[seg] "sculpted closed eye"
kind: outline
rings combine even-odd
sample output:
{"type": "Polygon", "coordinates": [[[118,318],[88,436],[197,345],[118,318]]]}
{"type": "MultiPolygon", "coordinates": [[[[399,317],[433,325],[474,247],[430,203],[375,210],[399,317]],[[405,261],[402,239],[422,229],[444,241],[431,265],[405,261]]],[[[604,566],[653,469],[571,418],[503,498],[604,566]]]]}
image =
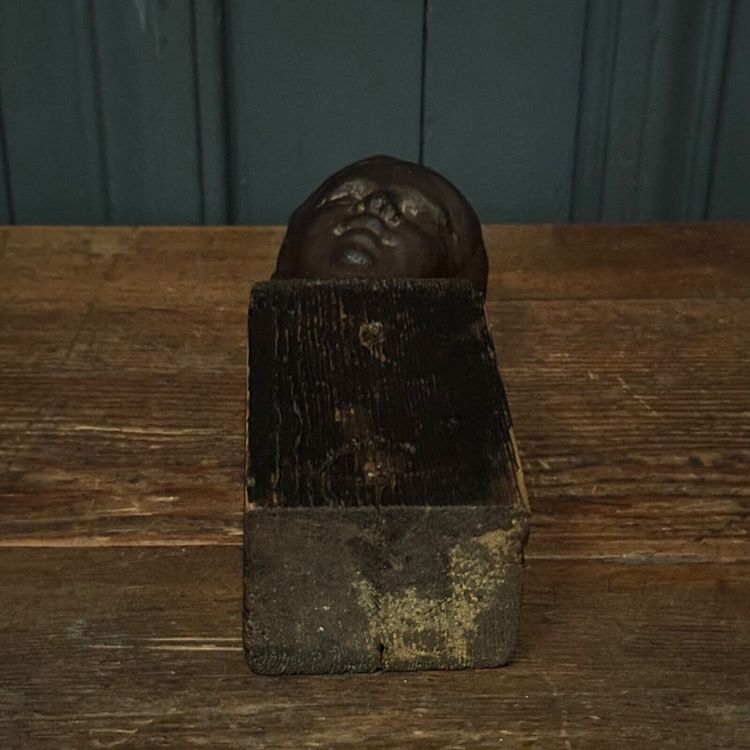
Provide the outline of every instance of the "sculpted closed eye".
{"type": "Polygon", "coordinates": [[[350,181],[342,184],[325,196],[318,202],[317,207],[321,207],[328,204],[333,203],[351,201],[359,201],[366,195],[368,186],[361,181],[350,181]]]}

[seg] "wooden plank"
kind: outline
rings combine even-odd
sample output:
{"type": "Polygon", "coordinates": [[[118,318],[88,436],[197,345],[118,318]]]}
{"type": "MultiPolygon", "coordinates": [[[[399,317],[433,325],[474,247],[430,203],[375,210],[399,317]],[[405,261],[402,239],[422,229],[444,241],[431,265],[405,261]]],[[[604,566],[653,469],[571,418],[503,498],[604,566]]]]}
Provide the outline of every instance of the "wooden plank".
{"type": "Polygon", "coordinates": [[[450,747],[643,748],[670,742],[710,750],[750,745],[749,686],[750,654],[750,569],[747,564],[629,565],[591,561],[531,561],[526,578],[520,648],[514,664],[502,670],[356,676],[267,678],[251,675],[243,661],[239,632],[241,552],[236,548],[130,549],[96,550],[0,550],[0,607],[4,613],[0,641],[4,664],[0,676],[0,741],[4,747],[83,747],[205,744],[212,747],[341,748],[362,744],[376,748],[411,747],[425,750],[450,747]]]}
{"type": "Polygon", "coordinates": [[[133,3],[93,3],[97,68],[101,90],[101,112],[104,134],[111,213],[110,220],[116,223],[194,224],[202,221],[201,166],[198,132],[201,108],[196,99],[201,86],[196,86],[194,66],[193,21],[189,0],[168,3],[141,0],[133,3]]]}
{"type": "Polygon", "coordinates": [[[241,223],[285,223],[291,213],[320,182],[338,168],[356,160],[381,152],[416,161],[419,155],[422,18],[422,1],[386,0],[375,4],[362,0],[331,0],[317,4],[314,13],[305,12],[307,6],[298,0],[283,0],[271,3],[260,0],[232,0],[227,3],[229,86],[232,152],[232,220],[241,223]]]}
{"type": "Polygon", "coordinates": [[[171,222],[226,221],[225,150],[222,119],[223,99],[220,13],[217,3],[192,3],[186,0],[166,5],[148,0],[132,3],[93,3],[77,0],[58,3],[33,0],[27,3],[4,5],[0,13],[0,67],[10,180],[18,222],[34,223],[171,222]]]}
{"type": "Polygon", "coordinates": [[[0,83],[7,166],[7,186],[13,196],[13,220],[18,223],[100,223],[110,220],[106,183],[106,169],[102,156],[102,137],[97,106],[97,85],[91,29],[90,4],[82,0],[54,1],[30,0],[22,3],[1,3],[0,8],[0,83]]]}
{"type": "Polygon", "coordinates": [[[747,94],[747,83],[750,72],[750,2],[746,0],[735,0],[733,7],[732,30],[726,66],[722,106],[717,137],[713,178],[707,216],[713,219],[747,219],[750,215],[750,202],[748,186],[750,179],[750,156],[746,147],[748,133],[750,129],[750,98],[747,94]]]}
{"type": "MultiPolygon", "coordinates": [[[[103,291],[102,302],[121,307],[153,307],[155,290],[161,307],[175,310],[204,305],[246,307],[251,283],[270,278],[284,233],[281,227],[211,228],[73,228],[13,227],[0,237],[4,272],[0,277],[0,298],[6,303],[69,306],[103,291]],[[103,271],[108,275],[105,288],[99,288],[103,271]],[[74,284],[69,294],[64,284],[74,284]]],[[[490,299],[709,299],[750,296],[750,258],[745,251],[750,241],[750,223],[705,223],[685,225],[495,225],[482,228],[490,259],[490,299]]]]}
{"type": "Polygon", "coordinates": [[[722,749],[750,746],[748,493],[749,389],[748,225],[703,225],[690,227],[497,227],[487,230],[493,275],[487,309],[531,487],[536,524],[530,540],[518,659],[506,670],[276,679],[252,676],[242,660],[239,532],[242,440],[245,315],[249,283],[269,275],[282,230],[7,229],[0,232],[0,540],[0,607],[4,614],[0,634],[0,747],[178,746],[312,748],[464,747],[637,748],[670,744],[722,749]]]}
{"type": "Polygon", "coordinates": [[[746,297],[750,290],[750,262],[744,249],[750,237],[750,225],[667,224],[646,226],[609,225],[603,226],[580,225],[531,228],[518,226],[484,227],[486,243],[491,248],[489,282],[497,299],[672,299],[746,297]]]}
{"type": "Polygon", "coordinates": [[[448,0],[433,0],[428,3],[425,99],[424,161],[456,183],[473,204],[482,221],[566,221],[569,213],[578,101],[578,86],[586,3],[575,0],[563,4],[537,0],[523,2],[487,1],[457,4],[448,0]]]}
{"type": "MultiPolygon", "coordinates": [[[[629,303],[493,303],[489,310],[535,515],[533,554],[586,555],[651,554],[706,558],[749,554],[745,526],[748,460],[748,310],[744,302],[720,303],[629,303]],[[575,520],[561,533],[557,520],[561,514],[575,520]],[[623,537],[635,541],[637,550],[623,549],[623,537]],[[590,518],[591,507],[598,508],[597,521],[590,518]]],[[[2,544],[236,543],[240,542],[243,438],[241,407],[245,381],[243,314],[192,315],[155,309],[149,312],[62,316],[58,311],[37,315],[3,315],[1,382],[2,544]],[[218,329],[235,332],[217,340],[218,329]]]]}
{"type": "Polygon", "coordinates": [[[347,161],[382,149],[416,160],[420,154],[454,178],[476,202],[484,220],[673,220],[748,217],[747,184],[750,169],[743,155],[748,116],[744,85],[748,68],[748,0],[631,0],[580,0],[557,8],[554,3],[473,3],[468,8],[445,2],[327,2],[299,24],[303,3],[227,2],[230,24],[225,23],[220,0],[137,1],[130,3],[30,0],[0,8],[0,69],[10,180],[20,222],[197,221],[224,222],[230,170],[236,221],[282,221],[319,179],[347,161]],[[422,7],[428,7],[426,57],[423,66],[422,7]],[[224,130],[231,127],[236,147],[230,157],[224,130]],[[231,81],[224,81],[225,56],[231,81]]]}
{"type": "MultiPolygon", "coordinates": [[[[747,225],[702,225],[676,228],[499,227],[487,229],[492,274],[487,309],[521,449],[535,515],[530,555],[723,559],[748,557],[747,502],[750,322],[747,225]],[[596,299],[607,293],[622,295],[622,300],[596,299]],[[676,299],[647,299],[659,294],[676,299]]],[[[5,231],[0,288],[0,492],[4,498],[0,532],[3,545],[234,544],[240,543],[245,369],[245,312],[251,280],[270,276],[281,233],[279,229],[177,230],[12,229],[5,231]]]]}

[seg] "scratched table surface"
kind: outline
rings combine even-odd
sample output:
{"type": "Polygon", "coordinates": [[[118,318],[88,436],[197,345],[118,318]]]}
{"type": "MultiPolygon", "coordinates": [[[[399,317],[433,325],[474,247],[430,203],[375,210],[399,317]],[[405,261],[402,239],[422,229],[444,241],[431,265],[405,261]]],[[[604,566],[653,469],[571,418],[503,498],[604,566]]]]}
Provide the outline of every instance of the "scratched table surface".
{"type": "Polygon", "coordinates": [[[455,748],[749,748],[750,739],[750,224],[667,226],[487,226],[491,273],[487,306],[525,469],[533,512],[518,653],[512,665],[496,670],[265,678],[249,673],[241,649],[241,537],[246,310],[250,285],[271,274],[281,228],[8,228],[0,231],[0,748],[15,748],[455,748]]]}

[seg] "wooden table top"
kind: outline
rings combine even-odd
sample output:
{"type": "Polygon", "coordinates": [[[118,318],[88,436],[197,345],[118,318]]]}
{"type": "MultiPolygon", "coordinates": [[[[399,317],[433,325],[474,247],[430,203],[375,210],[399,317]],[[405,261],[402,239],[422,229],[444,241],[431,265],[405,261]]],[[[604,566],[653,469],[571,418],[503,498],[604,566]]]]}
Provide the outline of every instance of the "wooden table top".
{"type": "Polygon", "coordinates": [[[523,459],[533,512],[519,651],[509,668],[475,671],[270,678],[249,673],[241,651],[241,533],[246,307],[251,282],[269,277],[283,230],[276,228],[6,228],[0,237],[0,748],[210,747],[290,748],[562,748],[750,748],[750,223],[668,226],[501,226],[485,228],[492,268],[487,308],[523,459]]]}

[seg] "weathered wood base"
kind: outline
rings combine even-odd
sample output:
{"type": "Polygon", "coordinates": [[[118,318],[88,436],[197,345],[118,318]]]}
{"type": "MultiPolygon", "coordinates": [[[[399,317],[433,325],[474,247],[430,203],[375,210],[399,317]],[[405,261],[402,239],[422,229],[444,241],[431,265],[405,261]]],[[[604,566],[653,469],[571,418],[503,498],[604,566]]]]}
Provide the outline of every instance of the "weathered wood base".
{"type": "Polygon", "coordinates": [[[245,538],[245,648],[251,668],[260,673],[330,673],[350,671],[441,669],[497,666],[509,662],[517,638],[522,550],[527,531],[528,510],[517,447],[480,294],[465,281],[438,279],[331,280],[327,281],[274,281],[254,286],[249,313],[247,499],[245,538]]]}
{"type": "Polygon", "coordinates": [[[244,645],[251,670],[264,674],[359,672],[386,670],[447,669],[500,666],[511,660],[517,637],[521,589],[522,551],[528,528],[528,517],[524,510],[487,506],[417,507],[394,506],[351,508],[254,508],[245,513],[245,578],[244,645]]]}

